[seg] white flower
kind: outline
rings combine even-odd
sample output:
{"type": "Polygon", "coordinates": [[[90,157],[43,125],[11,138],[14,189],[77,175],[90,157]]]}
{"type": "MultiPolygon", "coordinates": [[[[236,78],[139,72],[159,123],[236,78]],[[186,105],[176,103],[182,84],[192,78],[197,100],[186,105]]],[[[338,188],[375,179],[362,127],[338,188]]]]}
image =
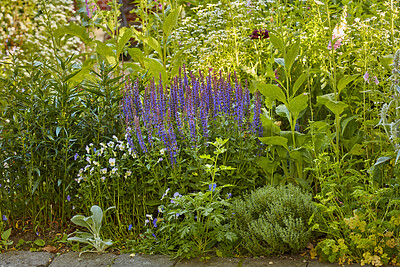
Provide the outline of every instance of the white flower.
{"type": "Polygon", "coordinates": [[[110,141],[106,144],[111,148],[114,146],[114,142],[112,141],[110,141]]]}
{"type": "Polygon", "coordinates": [[[88,154],[90,151],[89,147],[86,145],[86,150],[88,154]]]}
{"type": "Polygon", "coordinates": [[[90,165],[91,161],[89,157],[86,157],[86,160],[90,165]]]}
{"type": "Polygon", "coordinates": [[[112,174],[115,174],[118,169],[118,168],[115,167],[111,170],[112,174]]]}
{"type": "Polygon", "coordinates": [[[163,199],[168,193],[170,189],[171,188],[167,188],[164,194],[163,194],[161,199],[159,200],[163,200],[163,199]]]}
{"type": "Polygon", "coordinates": [[[117,160],[114,158],[110,158],[109,161],[110,166],[115,166],[115,162],[117,160]]]}
{"type": "Polygon", "coordinates": [[[130,170],[126,172],[126,176],[131,176],[132,172],[130,170]]]}
{"type": "Polygon", "coordinates": [[[106,176],[102,176],[100,179],[104,182],[106,178],[104,177],[106,176]]]}
{"type": "Polygon", "coordinates": [[[104,168],[100,170],[101,175],[102,174],[106,174],[107,172],[107,168],[104,168]]]}
{"type": "Polygon", "coordinates": [[[91,165],[87,165],[84,167],[84,171],[86,171],[89,167],[90,169],[91,165]]]}
{"type": "Polygon", "coordinates": [[[165,149],[164,148],[160,150],[161,155],[164,155],[165,149]]]}
{"type": "Polygon", "coordinates": [[[117,136],[113,135],[113,140],[114,138],[117,142],[118,140],[117,136]]]}

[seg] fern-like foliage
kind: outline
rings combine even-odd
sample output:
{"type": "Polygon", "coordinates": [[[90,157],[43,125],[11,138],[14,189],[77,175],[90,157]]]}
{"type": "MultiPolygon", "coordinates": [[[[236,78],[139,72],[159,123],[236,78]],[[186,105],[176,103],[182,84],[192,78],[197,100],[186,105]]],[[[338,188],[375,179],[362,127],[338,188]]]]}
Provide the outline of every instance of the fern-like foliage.
{"type": "Polygon", "coordinates": [[[242,245],[247,252],[254,255],[265,255],[280,254],[292,252],[294,253],[304,248],[311,236],[311,230],[308,224],[310,218],[316,210],[312,202],[312,196],[301,191],[301,189],[290,184],[289,185],[277,187],[267,186],[258,189],[246,196],[234,202],[232,208],[233,223],[238,233],[243,239],[242,245]]]}

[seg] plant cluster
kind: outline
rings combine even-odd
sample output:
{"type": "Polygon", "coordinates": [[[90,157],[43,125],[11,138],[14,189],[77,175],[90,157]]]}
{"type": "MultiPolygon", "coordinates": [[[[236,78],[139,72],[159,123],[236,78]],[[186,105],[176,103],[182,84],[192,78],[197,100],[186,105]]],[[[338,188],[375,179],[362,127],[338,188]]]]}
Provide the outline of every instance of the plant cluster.
{"type": "MultiPolygon", "coordinates": [[[[96,204],[101,209],[114,205],[117,211],[104,217],[104,238],[119,241],[130,239],[132,246],[144,252],[163,253],[181,257],[190,257],[213,251],[219,255],[247,253],[258,255],[300,251],[309,238],[312,230],[318,238],[318,245],[309,253],[329,261],[370,263],[377,266],[398,263],[399,147],[399,50],[398,0],[371,0],[367,6],[359,1],[270,1],[254,0],[186,2],[172,0],[152,1],[138,0],[136,12],[138,19],[133,27],[121,27],[121,6],[117,0],[109,1],[109,10],[99,10],[94,0],[82,1],[76,22],[66,23],[67,13],[55,15],[54,3],[67,7],[71,1],[15,1],[2,5],[0,48],[9,52],[0,74],[0,232],[15,226],[15,222],[32,222],[34,231],[42,231],[56,220],[64,227],[73,213],[85,213],[96,204]],[[24,52],[19,60],[10,60],[11,46],[20,47],[24,52]],[[96,41],[92,34],[101,29],[109,38],[104,42],[96,41]],[[309,197],[301,189],[313,193],[318,212],[312,217],[314,210],[309,197]],[[81,43],[80,55],[71,55],[77,37],[81,43]],[[24,39],[44,31],[37,39],[40,47],[24,39]],[[176,192],[174,197],[162,194],[169,191],[176,192]],[[12,4],[19,4],[19,9],[11,10],[12,4]],[[18,32],[7,35],[6,28],[18,32]]],[[[101,249],[100,240],[97,234],[89,242],[101,249]]]]}
{"type": "Polygon", "coordinates": [[[241,198],[237,198],[233,203],[231,208],[232,214],[232,223],[240,236],[244,247],[247,251],[253,255],[274,255],[288,253],[295,253],[304,248],[311,238],[311,228],[309,224],[310,219],[315,215],[316,209],[312,201],[312,196],[302,191],[299,187],[290,184],[286,186],[275,187],[269,186],[262,187],[241,198]]]}

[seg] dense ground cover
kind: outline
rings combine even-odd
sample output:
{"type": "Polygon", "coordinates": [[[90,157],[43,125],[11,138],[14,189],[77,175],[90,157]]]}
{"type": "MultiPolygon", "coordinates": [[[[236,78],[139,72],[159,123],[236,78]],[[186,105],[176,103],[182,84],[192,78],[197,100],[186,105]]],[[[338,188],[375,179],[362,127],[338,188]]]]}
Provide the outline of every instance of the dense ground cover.
{"type": "MultiPolygon", "coordinates": [[[[78,12],[72,15],[70,1],[21,1],[3,5],[0,22],[2,33],[0,83],[0,230],[2,234],[1,250],[22,244],[7,242],[9,235],[29,231],[46,238],[54,224],[61,235],[58,241],[79,247],[75,241],[91,244],[85,248],[103,250],[114,243],[129,250],[185,257],[197,256],[212,252],[218,255],[263,255],[300,252],[311,241],[310,256],[333,262],[362,262],[378,266],[399,261],[400,240],[399,181],[399,93],[400,62],[398,1],[263,1],[137,1],[138,23],[131,27],[119,27],[119,1],[110,1],[110,11],[103,11],[96,7],[95,1],[82,1],[78,12]],[[90,234],[79,233],[69,240],[64,234],[74,230],[69,220],[77,214],[72,221],[79,226],[88,228],[90,234]],[[106,43],[96,40],[93,33],[100,29],[110,36],[106,43]],[[75,17],[74,22],[66,23],[68,17],[75,17]]],[[[46,245],[41,240],[32,247],[46,245]]]]}

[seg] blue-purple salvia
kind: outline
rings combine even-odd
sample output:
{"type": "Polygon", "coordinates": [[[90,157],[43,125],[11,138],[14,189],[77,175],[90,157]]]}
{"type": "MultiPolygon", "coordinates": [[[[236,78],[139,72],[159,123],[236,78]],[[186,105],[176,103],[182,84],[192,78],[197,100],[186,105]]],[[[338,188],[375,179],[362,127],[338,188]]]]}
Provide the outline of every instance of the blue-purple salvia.
{"type": "Polygon", "coordinates": [[[142,137],[141,129],[139,119],[139,117],[135,115],[134,118],[135,127],[136,133],[141,149],[144,153],[147,153],[147,149],[142,137]]]}
{"type": "Polygon", "coordinates": [[[156,136],[162,141],[171,165],[175,166],[178,153],[178,145],[195,147],[198,141],[207,143],[209,136],[209,124],[212,117],[215,124],[220,118],[233,119],[240,131],[252,132],[258,136],[262,136],[262,128],[260,119],[261,107],[261,96],[258,91],[254,96],[254,106],[252,113],[250,107],[250,93],[246,83],[243,87],[235,77],[235,86],[231,86],[230,75],[224,80],[221,71],[218,75],[210,69],[206,77],[199,71],[199,78],[190,72],[190,82],[184,66],[180,71],[179,77],[174,77],[170,86],[164,87],[161,80],[156,87],[154,78],[141,94],[139,88],[139,80],[135,81],[133,85],[126,84],[121,105],[127,130],[126,138],[131,148],[135,153],[138,149],[145,153],[152,148],[156,136]],[[134,140],[131,135],[132,129],[136,132],[134,140]],[[146,144],[142,137],[142,133],[147,136],[146,144]],[[250,119],[253,112],[253,119],[251,124],[250,119]]]}

